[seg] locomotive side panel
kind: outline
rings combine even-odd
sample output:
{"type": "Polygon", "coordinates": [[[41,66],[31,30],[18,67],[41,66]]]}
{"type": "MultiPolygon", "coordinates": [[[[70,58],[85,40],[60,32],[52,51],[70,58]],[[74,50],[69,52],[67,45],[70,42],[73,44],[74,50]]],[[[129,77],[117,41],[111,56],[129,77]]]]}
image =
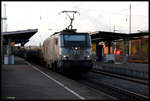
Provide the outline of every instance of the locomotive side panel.
{"type": "Polygon", "coordinates": [[[55,62],[59,60],[59,49],[60,51],[59,46],[59,40],[58,36],[52,36],[50,37],[43,42],[43,51],[42,49],[43,52],[44,60],[47,64],[49,67],[53,67],[51,65],[55,62]]]}

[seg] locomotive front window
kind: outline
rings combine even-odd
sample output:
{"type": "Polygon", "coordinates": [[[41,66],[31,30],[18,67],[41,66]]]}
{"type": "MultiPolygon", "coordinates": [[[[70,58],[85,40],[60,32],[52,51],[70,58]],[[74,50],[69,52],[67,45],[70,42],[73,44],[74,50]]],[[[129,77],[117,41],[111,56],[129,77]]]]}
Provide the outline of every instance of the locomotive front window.
{"type": "Polygon", "coordinates": [[[85,39],[85,35],[64,35],[64,41],[85,41],[86,37],[85,39]]]}
{"type": "Polygon", "coordinates": [[[64,46],[82,46],[89,47],[90,46],[89,41],[90,41],[88,35],[84,34],[80,35],[81,34],[76,35],[72,34],[65,34],[67,35],[63,35],[64,42],[64,46]]]}

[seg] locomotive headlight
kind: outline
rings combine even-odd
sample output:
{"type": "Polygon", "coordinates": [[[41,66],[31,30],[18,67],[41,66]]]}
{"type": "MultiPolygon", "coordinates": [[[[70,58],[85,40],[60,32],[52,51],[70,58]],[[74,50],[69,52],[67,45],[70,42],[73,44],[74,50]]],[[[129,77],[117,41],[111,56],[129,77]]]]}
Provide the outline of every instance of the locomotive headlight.
{"type": "Polygon", "coordinates": [[[87,57],[88,58],[90,58],[89,54],[87,57]]]}
{"type": "Polygon", "coordinates": [[[68,56],[65,55],[62,57],[66,58],[68,56]]]}
{"type": "Polygon", "coordinates": [[[85,59],[90,59],[90,55],[86,56],[85,55],[85,59]]]}
{"type": "Polygon", "coordinates": [[[66,55],[63,56],[64,59],[67,59],[70,58],[66,55]]]}
{"type": "Polygon", "coordinates": [[[75,50],[78,50],[77,46],[76,48],[75,46],[75,50]]]}

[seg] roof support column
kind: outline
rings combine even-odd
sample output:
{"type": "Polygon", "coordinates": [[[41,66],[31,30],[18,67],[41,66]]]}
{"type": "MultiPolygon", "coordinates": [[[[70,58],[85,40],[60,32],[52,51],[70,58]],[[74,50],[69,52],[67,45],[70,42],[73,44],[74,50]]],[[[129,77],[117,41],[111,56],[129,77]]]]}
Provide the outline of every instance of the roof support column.
{"type": "Polygon", "coordinates": [[[127,49],[127,39],[125,37],[124,42],[124,49],[123,54],[124,58],[123,56],[124,59],[123,63],[126,64],[127,62],[127,56],[126,55],[127,51],[126,47],[127,49]]]}
{"type": "Polygon", "coordinates": [[[21,45],[21,47],[24,47],[24,42],[22,42],[21,45]]]}
{"type": "Polygon", "coordinates": [[[11,46],[11,39],[8,39],[8,64],[11,64],[11,49],[12,51],[11,46]]]}
{"type": "Polygon", "coordinates": [[[110,54],[110,53],[111,41],[108,41],[108,54],[110,54]]]}
{"type": "Polygon", "coordinates": [[[98,46],[99,42],[96,42],[96,55],[98,58],[99,51],[98,50],[98,46]]]}

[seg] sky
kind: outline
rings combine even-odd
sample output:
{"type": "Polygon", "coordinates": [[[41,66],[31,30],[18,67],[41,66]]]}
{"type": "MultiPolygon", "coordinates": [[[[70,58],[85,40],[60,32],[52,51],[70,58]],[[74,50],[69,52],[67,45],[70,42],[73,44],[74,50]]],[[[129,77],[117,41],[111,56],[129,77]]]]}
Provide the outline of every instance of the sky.
{"type": "MultiPolygon", "coordinates": [[[[70,20],[69,19],[65,14],[66,13],[59,13],[64,10],[70,10],[77,11],[81,14],[75,13],[75,18],[73,22],[73,28],[77,29],[77,32],[85,32],[104,31],[108,31],[113,32],[115,27],[116,32],[123,33],[129,33],[129,18],[130,12],[129,5],[131,4],[131,33],[138,32],[138,30],[145,31],[149,31],[149,6],[148,2],[136,1],[132,2],[126,1],[122,2],[114,1],[105,2],[97,1],[92,2],[92,1],[77,2],[73,1],[72,2],[66,1],[61,2],[51,1],[44,1],[46,2],[38,1],[39,2],[34,1],[30,2],[16,1],[10,2],[2,1],[1,4],[2,11],[1,12],[2,17],[4,17],[4,4],[6,4],[6,15],[8,19],[7,20],[7,31],[13,31],[30,29],[34,29],[38,28],[38,32],[33,36],[31,37],[29,42],[25,44],[25,46],[42,44],[45,39],[55,32],[64,29],[70,24],[70,20]]],[[[3,26],[3,29],[5,29],[5,26],[3,26]]]]}

